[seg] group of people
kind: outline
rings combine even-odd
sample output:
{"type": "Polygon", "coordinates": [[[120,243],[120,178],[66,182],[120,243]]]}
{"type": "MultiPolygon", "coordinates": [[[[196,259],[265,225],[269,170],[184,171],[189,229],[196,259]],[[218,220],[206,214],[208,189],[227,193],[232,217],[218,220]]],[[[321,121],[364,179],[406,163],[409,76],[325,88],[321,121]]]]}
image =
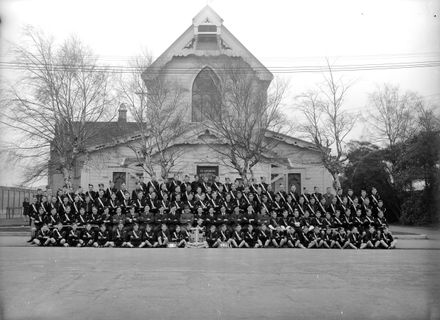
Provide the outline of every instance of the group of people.
{"type": "Polygon", "coordinates": [[[206,176],[200,179],[196,175],[192,180],[187,174],[182,182],[176,177],[160,184],[154,177],[146,183],[141,176],[136,183],[136,188],[130,193],[124,182],[118,189],[111,180],[108,186],[99,183],[97,190],[90,183],[87,190],[78,187],[75,191],[68,183],[54,193],[50,189],[38,191],[32,199],[23,204],[24,214],[30,218],[31,236],[29,242],[38,246],[109,247],[187,247],[196,242],[203,247],[264,248],[268,247],[361,249],[368,248],[395,249],[396,242],[388,227],[384,202],[375,188],[361,190],[358,196],[350,189],[345,193],[341,188],[334,193],[330,187],[322,194],[316,186],[311,193],[305,189],[300,193],[293,184],[287,191],[281,183],[275,193],[265,179],[244,181],[238,179],[233,182],[228,178],[222,183],[217,176],[211,180],[206,176]]]}

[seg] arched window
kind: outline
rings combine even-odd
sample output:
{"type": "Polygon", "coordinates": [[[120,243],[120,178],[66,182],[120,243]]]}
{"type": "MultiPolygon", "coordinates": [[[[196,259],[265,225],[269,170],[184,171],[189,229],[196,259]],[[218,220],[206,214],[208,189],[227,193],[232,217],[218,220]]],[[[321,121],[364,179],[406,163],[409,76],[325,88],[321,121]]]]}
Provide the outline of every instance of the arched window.
{"type": "Polygon", "coordinates": [[[221,113],[221,107],[220,94],[218,88],[219,81],[217,76],[210,68],[206,67],[200,71],[194,81],[192,91],[192,122],[199,122],[210,119],[211,120],[220,119],[221,113]]]}

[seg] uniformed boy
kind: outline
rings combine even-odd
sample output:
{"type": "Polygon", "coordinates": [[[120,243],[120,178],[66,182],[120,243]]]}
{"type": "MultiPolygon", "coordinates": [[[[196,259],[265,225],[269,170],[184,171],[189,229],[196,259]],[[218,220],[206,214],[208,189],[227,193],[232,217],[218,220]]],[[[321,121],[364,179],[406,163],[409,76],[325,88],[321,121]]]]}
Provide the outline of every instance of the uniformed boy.
{"type": "Polygon", "coordinates": [[[267,226],[264,222],[261,226],[261,228],[258,232],[257,239],[258,247],[261,248],[265,248],[269,246],[271,241],[270,235],[270,231],[267,228],[267,226]]]}
{"type": "Polygon", "coordinates": [[[81,233],[76,222],[73,222],[73,223],[69,232],[68,233],[67,238],[67,242],[69,246],[74,247],[80,247],[81,245],[81,233]]]}
{"type": "Polygon", "coordinates": [[[95,233],[92,229],[92,227],[90,223],[87,223],[81,234],[81,236],[80,241],[82,246],[91,247],[95,241],[95,233]]]}
{"type": "Polygon", "coordinates": [[[142,237],[140,230],[139,232],[139,227],[138,223],[134,223],[133,225],[133,229],[129,232],[128,231],[126,246],[131,248],[136,247],[140,247],[140,246],[142,242],[141,236],[142,237]]]}
{"type": "Polygon", "coordinates": [[[112,238],[111,245],[113,247],[121,247],[125,246],[126,238],[126,234],[123,228],[124,228],[124,224],[121,222],[119,222],[116,227],[112,234],[112,238]]]}
{"type": "Polygon", "coordinates": [[[254,230],[252,223],[249,223],[247,226],[246,230],[244,233],[244,246],[246,246],[248,248],[256,248],[258,244],[257,243],[257,236],[254,230]]]}
{"type": "Polygon", "coordinates": [[[361,239],[361,244],[360,249],[370,248],[374,248],[374,244],[373,243],[375,235],[375,230],[374,226],[370,226],[368,230],[363,233],[361,239]]]}
{"type": "Polygon", "coordinates": [[[298,232],[298,237],[300,241],[300,248],[308,248],[311,242],[311,238],[309,232],[310,231],[314,230],[313,229],[312,226],[309,230],[309,227],[307,225],[303,225],[301,230],[299,231],[298,232]]]}
{"type": "Polygon", "coordinates": [[[221,241],[220,240],[219,234],[214,224],[210,224],[212,225],[210,227],[206,234],[206,240],[210,248],[217,248],[219,245],[221,241]]]}
{"type": "Polygon", "coordinates": [[[230,245],[230,241],[231,237],[230,233],[227,229],[227,228],[226,224],[222,224],[220,228],[219,234],[219,238],[221,243],[225,243],[229,248],[230,245]]]}
{"type": "Polygon", "coordinates": [[[348,235],[347,240],[344,245],[343,247],[344,249],[347,248],[356,249],[360,248],[361,242],[360,236],[356,227],[354,226],[351,231],[348,235]]]}
{"type": "Polygon", "coordinates": [[[151,224],[147,224],[145,229],[143,233],[142,234],[142,242],[139,247],[141,248],[143,247],[147,247],[151,248],[159,246],[158,245],[157,238],[155,232],[154,232],[151,224]]]}
{"type": "Polygon", "coordinates": [[[169,231],[166,224],[162,222],[160,231],[158,231],[157,236],[158,242],[158,246],[161,247],[167,247],[168,243],[170,242],[171,238],[169,231]]]}
{"type": "Polygon", "coordinates": [[[234,230],[234,231],[230,240],[230,243],[231,247],[236,248],[241,248],[244,246],[245,246],[244,236],[241,230],[241,226],[240,224],[236,224],[234,230]]]}
{"type": "Polygon", "coordinates": [[[51,236],[51,244],[54,246],[64,246],[66,243],[65,235],[63,231],[62,230],[63,226],[61,222],[58,222],[54,228],[52,229],[51,236]]]}
{"type": "Polygon", "coordinates": [[[47,224],[43,224],[43,226],[38,231],[35,239],[33,239],[33,244],[35,244],[41,246],[48,246],[51,242],[51,233],[49,228],[47,224]]]}
{"type": "Polygon", "coordinates": [[[322,245],[322,240],[319,227],[316,227],[310,226],[309,230],[308,237],[310,239],[309,246],[308,244],[307,248],[320,248],[322,245]]]}
{"type": "Polygon", "coordinates": [[[382,236],[381,244],[384,245],[385,242],[386,246],[384,246],[388,249],[394,249],[396,245],[396,241],[389,230],[388,226],[387,228],[386,226],[383,231],[382,236]]]}
{"type": "Polygon", "coordinates": [[[185,238],[186,238],[184,234],[182,233],[180,225],[176,225],[175,229],[172,233],[171,240],[172,242],[176,243],[177,247],[182,248],[184,248],[185,247],[187,242],[185,238]]]}
{"type": "Polygon", "coordinates": [[[111,246],[110,237],[109,231],[107,230],[105,222],[100,225],[100,227],[96,234],[96,240],[93,245],[95,247],[107,247],[111,246]]]}
{"type": "Polygon", "coordinates": [[[331,245],[331,229],[329,228],[323,228],[321,231],[321,235],[322,243],[321,247],[325,247],[325,248],[329,249],[331,245]]]}
{"type": "Polygon", "coordinates": [[[282,248],[287,241],[284,235],[284,232],[281,226],[278,225],[272,232],[271,237],[271,241],[272,245],[276,248],[282,248]]]}

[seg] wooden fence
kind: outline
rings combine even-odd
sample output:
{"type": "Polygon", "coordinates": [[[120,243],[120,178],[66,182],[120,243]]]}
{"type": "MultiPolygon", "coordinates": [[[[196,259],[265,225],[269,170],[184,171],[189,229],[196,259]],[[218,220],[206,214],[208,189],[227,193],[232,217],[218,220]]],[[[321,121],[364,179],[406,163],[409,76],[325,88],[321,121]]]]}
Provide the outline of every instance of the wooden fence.
{"type": "Polygon", "coordinates": [[[20,217],[22,215],[23,207],[23,202],[25,198],[31,199],[36,192],[35,189],[8,187],[0,186],[0,219],[8,219],[20,217]]]}

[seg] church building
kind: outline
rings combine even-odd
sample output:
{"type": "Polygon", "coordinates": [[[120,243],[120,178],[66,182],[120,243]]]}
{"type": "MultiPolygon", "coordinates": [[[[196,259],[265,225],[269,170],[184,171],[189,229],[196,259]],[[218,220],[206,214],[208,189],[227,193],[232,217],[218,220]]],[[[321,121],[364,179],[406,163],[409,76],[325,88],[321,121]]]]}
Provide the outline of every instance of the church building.
{"type": "MultiPolygon", "coordinates": [[[[205,120],[206,108],[215,109],[215,105],[210,105],[213,81],[222,67],[232,61],[241,63],[245,68],[249,68],[263,90],[267,90],[273,78],[272,74],[223,24],[223,19],[210,7],[206,6],[193,18],[192,23],[170,47],[158,57],[142,75],[143,81],[148,81],[158,74],[184,88],[182,97],[185,107],[183,118],[195,130],[183,141],[175,141],[183,151],[172,172],[180,175],[181,179],[186,175],[218,175],[222,182],[228,176],[232,181],[239,176],[238,172],[223,163],[201,137],[206,131],[200,123],[205,120]]],[[[133,151],[126,144],[140,138],[136,124],[128,120],[126,107],[121,103],[118,121],[95,124],[103,127],[99,135],[88,147],[86,154],[74,169],[73,184],[85,186],[90,183],[94,184],[103,183],[107,185],[110,179],[118,185],[124,181],[129,189],[133,189],[138,176],[144,176],[147,181],[149,179],[134,156],[133,151]]],[[[332,185],[332,177],[322,164],[319,152],[312,143],[291,136],[267,131],[266,139],[277,139],[277,144],[273,152],[275,156],[257,164],[252,171],[257,182],[262,177],[272,184],[273,190],[277,191],[281,184],[287,190],[294,183],[298,190],[312,190],[315,185],[322,190],[332,185]]],[[[53,173],[49,177],[49,183],[53,186],[62,186],[62,175],[53,173]]]]}

